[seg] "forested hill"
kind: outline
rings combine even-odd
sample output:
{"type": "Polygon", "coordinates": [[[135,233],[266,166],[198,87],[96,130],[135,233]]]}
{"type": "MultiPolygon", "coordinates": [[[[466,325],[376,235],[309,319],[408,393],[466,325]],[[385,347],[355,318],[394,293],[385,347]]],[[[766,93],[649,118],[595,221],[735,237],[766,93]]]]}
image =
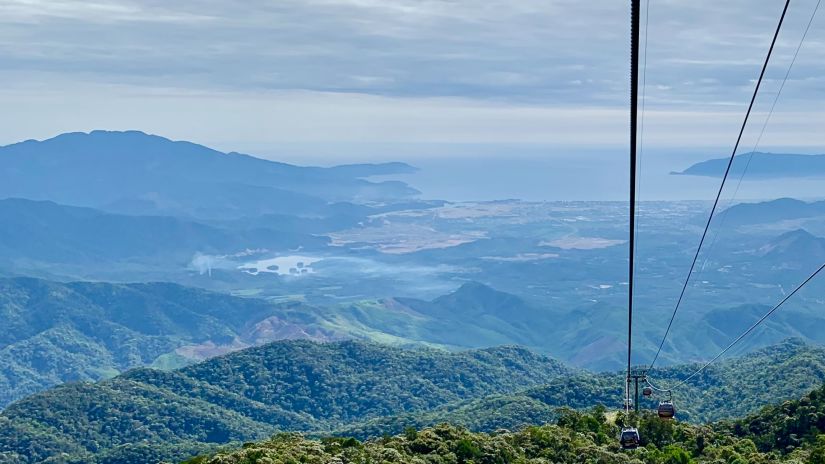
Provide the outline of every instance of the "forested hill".
{"type": "MultiPolygon", "coordinates": [[[[825,382],[825,348],[805,344],[797,339],[784,342],[741,357],[727,360],[711,366],[703,373],[674,391],[679,420],[699,424],[724,419],[740,417],[758,410],[765,405],[797,397],[825,382]]],[[[583,373],[560,379],[548,385],[533,388],[514,394],[500,394],[446,405],[423,414],[404,414],[397,416],[380,418],[347,427],[338,431],[339,435],[364,439],[377,436],[400,433],[408,427],[426,427],[445,422],[466,427],[475,431],[494,431],[500,428],[517,429],[530,424],[541,424],[555,420],[559,406],[585,410],[597,404],[618,408],[623,394],[623,373],[608,373],[596,374],[583,373]]],[[[697,365],[681,365],[651,372],[651,381],[662,387],[675,384],[696,369],[697,365]]],[[[642,397],[641,408],[653,410],[659,398],[646,400],[642,397]]]]}
{"type": "Polygon", "coordinates": [[[186,464],[241,464],[308,462],[349,464],[369,462],[398,463],[428,462],[491,464],[505,463],[542,464],[550,462],[567,463],[641,463],[660,464],[725,463],[736,464],[759,463],[825,464],[825,388],[820,387],[800,399],[769,407],[756,414],[735,422],[698,426],[676,421],[662,421],[651,413],[643,413],[640,418],[607,415],[604,408],[596,407],[585,413],[562,409],[552,425],[530,426],[516,432],[501,430],[490,433],[473,433],[464,428],[444,424],[422,430],[409,428],[399,435],[371,440],[363,444],[354,438],[337,438],[315,441],[291,434],[280,434],[264,442],[246,444],[240,449],[192,459],[186,464]],[[616,438],[623,424],[638,426],[642,447],[634,451],[621,451],[616,438]]]}
{"type": "Polygon", "coordinates": [[[519,348],[505,347],[454,353],[430,349],[407,350],[353,341],[322,344],[304,341],[283,341],[234,353],[171,372],[139,368],[108,381],[66,384],[13,403],[0,414],[0,452],[18,459],[12,462],[34,463],[65,453],[80,462],[151,462],[152,457],[185,457],[213,445],[265,437],[279,430],[323,432],[369,418],[430,410],[440,405],[496,393],[506,393],[550,382],[574,371],[549,358],[519,348]]]}
{"type": "Polygon", "coordinates": [[[266,336],[283,338],[293,336],[324,338],[328,334],[306,326],[310,316],[306,314],[291,316],[288,308],[278,307],[264,300],[242,298],[169,283],[114,284],[98,282],[65,283],[19,277],[0,279],[0,404],[0,408],[24,396],[63,382],[101,379],[114,376],[127,369],[154,364],[161,365],[182,361],[176,350],[183,346],[227,346],[240,348],[267,340],[266,336]],[[255,332],[255,324],[265,320],[277,322],[277,332],[259,335],[255,332]]]}
{"type": "MultiPolygon", "coordinates": [[[[216,446],[264,438],[279,430],[367,438],[401,433],[409,427],[424,427],[443,422],[490,433],[502,427],[515,430],[531,424],[553,423],[558,417],[558,407],[585,409],[601,404],[614,409],[621,394],[621,373],[593,374],[572,370],[550,359],[519,348],[507,347],[452,353],[436,350],[409,350],[353,341],[320,344],[306,341],[290,341],[248,349],[171,372],[141,368],[104,382],[67,384],[29,397],[12,405],[0,414],[0,452],[24,463],[35,462],[64,453],[77,462],[103,462],[134,463],[190,456],[216,446]]],[[[796,397],[825,382],[825,349],[791,341],[712,367],[675,393],[679,421],[702,422],[715,419],[740,417],[770,403],[796,397]]],[[[659,370],[655,380],[669,385],[697,367],[688,365],[659,370]]],[[[653,408],[653,402],[644,402],[643,408],[653,408]]]]}
{"type": "MultiPolygon", "coordinates": [[[[647,411],[637,418],[619,414],[612,418],[603,407],[596,406],[583,413],[568,409],[556,409],[552,425],[527,426],[516,432],[501,429],[485,433],[473,433],[464,427],[443,424],[422,430],[410,426],[392,438],[371,439],[363,444],[354,438],[340,438],[312,441],[296,435],[281,434],[262,442],[245,444],[242,449],[193,458],[186,464],[249,464],[279,462],[339,462],[343,464],[369,462],[399,463],[422,462],[496,463],[511,462],[525,463],[572,462],[677,464],[706,463],[798,463],[825,464],[825,386],[819,386],[800,398],[766,406],[745,418],[700,426],[678,421],[663,421],[647,411]],[[616,439],[623,424],[638,426],[642,447],[633,452],[621,451],[616,439]]],[[[753,370],[747,380],[753,382],[758,371],[753,364],[767,359],[752,355],[736,370],[738,374],[753,370]]],[[[746,398],[760,384],[753,384],[749,390],[743,391],[733,384],[729,389],[746,398]]],[[[778,383],[800,380],[798,370],[791,377],[769,378],[778,383]]],[[[506,416],[510,409],[489,410],[490,415],[506,416]]],[[[723,399],[718,408],[734,405],[734,401],[723,399]]],[[[807,356],[821,353],[808,352],[793,364],[800,364],[807,356]]],[[[790,347],[784,346],[767,355],[776,355],[790,347]]],[[[693,400],[709,395],[688,395],[693,400]]],[[[731,371],[735,365],[729,364],[726,368],[731,371]]]]}

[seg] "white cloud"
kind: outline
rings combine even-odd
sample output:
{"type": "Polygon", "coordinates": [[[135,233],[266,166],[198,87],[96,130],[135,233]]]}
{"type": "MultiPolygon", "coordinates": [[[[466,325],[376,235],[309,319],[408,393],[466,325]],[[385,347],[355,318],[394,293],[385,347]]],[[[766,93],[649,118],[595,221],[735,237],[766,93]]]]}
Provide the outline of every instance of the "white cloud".
{"type": "MultiPolygon", "coordinates": [[[[228,143],[272,144],[321,142],[410,143],[515,142],[589,146],[623,145],[626,138],[628,4],[613,0],[578,1],[570,0],[294,0],[230,2],[223,0],[94,0],[88,3],[63,0],[7,0],[0,4],[0,77],[4,83],[0,104],[16,109],[3,115],[0,139],[6,143],[27,137],[45,137],[61,131],[100,128],[136,128],[236,149],[228,143]]],[[[646,136],[650,143],[675,146],[727,145],[747,101],[781,6],[769,0],[660,0],[652,1],[646,74],[646,136]]],[[[825,10],[818,17],[792,73],[766,139],[797,146],[822,143],[813,122],[822,119],[825,97],[825,10]]],[[[757,111],[771,99],[816,0],[793,2],[757,111]]]]}
{"type": "MultiPolygon", "coordinates": [[[[157,89],[149,92],[140,87],[78,85],[56,89],[13,89],[0,92],[0,100],[21,110],[0,113],[0,143],[9,143],[27,138],[45,138],[64,131],[103,129],[115,130],[136,128],[174,138],[192,140],[226,150],[245,150],[279,157],[287,148],[298,145],[419,144],[532,144],[568,148],[625,146],[627,138],[627,112],[625,108],[605,107],[553,106],[460,98],[431,97],[427,98],[396,97],[353,93],[332,93],[305,91],[274,91],[251,94],[234,92],[208,93],[175,89],[157,89]]],[[[646,110],[645,144],[650,147],[674,148],[730,146],[742,116],[742,106],[728,110],[680,111],[669,109],[646,110]]],[[[784,112],[774,115],[763,145],[809,146],[825,144],[825,134],[818,130],[819,122],[808,113],[784,112]]],[[[753,128],[761,124],[765,114],[755,112],[753,128]]],[[[749,131],[744,144],[752,143],[753,135],[749,131]]],[[[392,159],[396,154],[388,151],[384,156],[392,159]]]]}
{"type": "Polygon", "coordinates": [[[84,22],[97,22],[112,23],[126,21],[165,22],[185,22],[210,20],[215,18],[197,14],[173,11],[165,8],[153,7],[145,2],[125,2],[116,0],[104,1],[41,0],[4,0],[0,5],[0,15],[5,23],[39,23],[50,19],[73,20],[84,22]]]}

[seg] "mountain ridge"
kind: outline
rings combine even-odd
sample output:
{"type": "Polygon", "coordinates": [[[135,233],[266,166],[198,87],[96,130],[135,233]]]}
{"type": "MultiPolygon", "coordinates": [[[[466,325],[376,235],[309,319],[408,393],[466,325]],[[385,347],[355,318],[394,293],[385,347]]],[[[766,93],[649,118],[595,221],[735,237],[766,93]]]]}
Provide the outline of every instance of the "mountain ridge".
{"type": "Polygon", "coordinates": [[[313,323],[313,315],[304,313],[301,309],[278,305],[259,299],[249,299],[168,283],[113,284],[98,282],[56,282],[28,277],[0,278],[0,316],[6,329],[0,332],[0,407],[29,394],[66,381],[98,380],[110,377],[128,369],[142,366],[186,363],[198,360],[199,353],[210,351],[200,345],[208,344],[212,351],[225,352],[290,335],[290,326],[301,326],[304,331],[293,331],[296,336],[320,339],[343,338],[332,330],[313,323]],[[279,324],[277,330],[263,331],[256,325],[275,318],[279,324]]]}
{"type": "Polygon", "coordinates": [[[819,464],[825,461],[825,401],[825,386],[820,386],[781,404],[773,404],[747,417],[730,422],[724,421],[698,426],[677,421],[666,421],[647,411],[637,414],[610,411],[603,407],[595,406],[584,412],[561,408],[552,422],[546,424],[536,423],[515,431],[504,429],[479,433],[465,427],[445,423],[425,428],[409,427],[401,434],[361,442],[352,437],[309,439],[293,434],[279,434],[264,441],[244,444],[242,448],[230,447],[188,460],[183,464],[231,464],[268,462],[272,460],[303,462],[315,459],[321,462],[365,462],[404,463],[421,461],[543,464],[549,462],[682,464],[699,463],[804,463],[819,464]],[[631,451],[623,450],[617,439],[624,428],[630,425],[638,430],[639,447],[631,451]]]}
{"type": "Polygon", "coordinates": [[[297,172],[306,169],[324,171],[332,170],[345,171],[355,171],[359,177],[367,177],[376,175],[397,174],[403,174],[414,172],[418,169],[404,162],[361,163],[337,165],[326,168],[313,166],[305,167],[255,156],[235,151],[223,152],[198,143],[185,140],[174,140],[166,137],[137,130],[114,131],[110,130],[94,130],[87,132],[78,131],[62,133],[45,139],[30,139],[5,145],[0,145],[0,150],[6,149],[25,150],[43,144],[57,144],[64,141],[74,144],[85,141],[88,137],[127,137],[129,141],[150,140],[155,144],[170,144],[186,148],[191,153],[203,155],[222,155],[230,157],[241,157],[262,165],[272,165],[297,172]]]}
{"type": "Polygon", "coordinates": [[[498,391],[504,392],[542,383],[573,371],[557,361],[516,347],[502,347],[456,353],[430,349],[408,350],[355,341],[320,343],[301,341],[281,341],[223,356],[170,372],[140,368],[103,382],[65,384],[15,402],[0,413],[0,420],[15,424],[14,432],[0,429],[0,451],[28,454],[33,463],[61,453],[70,453],[83,462],[94,462],[93,453],[105,452],[146,441],[175,450],[166,456],[186,457],[186,450],[270,435],[278,430],[323,430],[337,424],[388,414],[430,409],[439,404],[498,391]]]}
{"type": "Polygon", "coordinates": [[[782,198],[768,201],[751,203],[740,203],[732,206],[721,212],[719,218],[724,217],[725,223],[734,226],[743,226],[809,218],[825,216],[825,201],[819,201],[807,202],[791,198],[782,198]]]}
{"type": "Polygon", "coordinates": [[[225,153],[188,141],[176,141],[138,131],[94,131],[62,134],[42,141],[31,140],[0,147],[0,197],[19,197],[37,200],[50,200],[71,206],[86,206],[115,212],[144,214],[151,213],[217,219],[263,214],[331,215],[335,203],[363,203],[371,201],[407,199],[421,193],[399,181],[370,182],[362,178],[378,174],[409,172],[415,168],[403,163],[350,165],[333,168],[304,167],[271,161],[235,152],[225,153]]]}
{"type": "MultiPolygon", "coordinates": [[[[0,423],[13,424],[0,430],[0,450],[27,457],[21,463],[37,462],[60,453],[69,453],[72,462],[107,462],[112,453],[129,455],[116,462],[146,462],[146,456],[155,456],[160,460],[179,459],[223,445],[269,436],[279,430],[301,431],[321,436],[342,435],[373,438],[445,421],[482,431],[538,425],[565,417],[560,407],[589,409],[599,404],[619,408],[624,374],[611,372],[596,374],[573,370],[556,361],[517,347],[500,347],[456,353],[430,349],[409,350],[355,341],[324,343],[291,340],[244,350],[169,372],[140,368],[98,383],[75,383],[62,385],[14,403],[0,413],[0,423]]],[[[825,382],[825,348],[808,345],[798,340],[790,340],[743,357],[730,359],[712,367],[675,393],[679,420],[699,421],[732,418],[755,411],[763,405],[781,399],[796,397],[825,382]],[[766,376],[776,381],[764,383],[766,376]],[[747,391],[748,402],[741,399],[747,391]]],[[[654,381],[667,385],[682,378],[697,365],[683,365],[658,369],[654,381]]],[[[644,400],[644,410],[655,407],[654,400],[644,400]]]]}
{"type": "Polygon", "coordinates": [[[779,255],[786,255],[791,253],[795,256],[810,259],[821,262],[825,256],[825,238],[816,236],[804,229],[799,228],[782,234],[775,238],[758,250],[759,254],[765,257],[769,257],[779,255]]]}
{"type": "Polygon", "coordinates": [[[67,206],[48,200],[32,200],[17,198],[0,199],[0,214],[4,219],[0,224],[0,263],[13,268],[20,274],[48,269],[54,272],[79,272],[78,277],[85,277],[84,271],[94,276],[100,276],[108,266],[143,265],[150,269],[185,268],[196,254],[232,254],[247,249],[265,249],[273,252],[300,247],[312,249],[326,246],[330,241],[327,237],[302,231],[300,222],[283,225],[281,229],[232,223],[214,225],[206,222],[179,217],[160,215],[139,216],[114,213],[88,207],[67,206]]]}

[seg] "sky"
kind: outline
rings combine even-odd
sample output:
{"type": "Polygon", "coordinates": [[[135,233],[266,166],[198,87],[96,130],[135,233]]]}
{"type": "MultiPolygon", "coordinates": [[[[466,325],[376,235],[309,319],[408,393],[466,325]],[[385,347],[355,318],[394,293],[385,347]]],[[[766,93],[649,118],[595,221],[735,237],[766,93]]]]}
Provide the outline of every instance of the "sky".
{"type": "MultiPolygon", "coordinates": [[[[0,131],[0,144],[76,131],[134,129],[284,161],[329,164],[354,161],[402,159],[413,163],[446,157],[552,158],[602,150],[622,157],[627,143],[629,1],[613,0],[247,0],[242,2],[219,0],[90,0],[1,0],[0,9],[0,131]]],[[[643,20],[647,18],[644,78],[644,147],[666,153],[722,154],[730,150],[784,2],[776,0],[643,0],[643,20]]],[[[825,130],[825,11],[819,12],[803,45],[759,148],[825,153],[825,130]]],[[[818,0],[793,1],[743,145],[751,147],[818,0]]]]}

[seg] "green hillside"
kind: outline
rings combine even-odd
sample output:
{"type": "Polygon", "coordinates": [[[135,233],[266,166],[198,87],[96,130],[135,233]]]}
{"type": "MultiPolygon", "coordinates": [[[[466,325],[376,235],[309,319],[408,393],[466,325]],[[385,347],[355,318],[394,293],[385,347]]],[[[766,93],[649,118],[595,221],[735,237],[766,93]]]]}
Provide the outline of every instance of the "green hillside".
{"type": "Polygon", "coordinates": [[[295,337],[325,339],[333,335],[319,328],[310,328],[311,316],[290,308],[278,307],[263,300],[241,298],[165,283],[127,284],[89,283],[60,283],[28,278],[0,279],[0,319],[4,322],[0,335],[0,407],[24,396],[60,383],[108,378],[128,369],[148,365],[171,366],[269,340],[295,337]],[[266,331],[260,334],[256,324],[262,321],[270,321],[266,331]]]}
{"type": "Polygon", "coordinates": [[[407,299],[371,300],[356,304],[317,306],[294,302],[272,303],[262,299],[236,297],[168,283],[124,284],[73,282],[63,283],[30,278],[0,278],[0,313],[8,329],[0,334],[0,407],[25,396],[64,382],[106,379],[131,368],[146,367],[172,368],[239,349],[281,339],[306,339],[325,341],[352,338],[370,340],[399,346],[428,345],[445,348],[463,349],[516,344],[547,353],[540,335],[551,329],[546,325],[530,325],[530,321],[543,320],[534,309],[515,296],[475,283],[468,283],[452,293],[432,301],[407,299]]]}
{"type": "Polygon", "coordinates": [[[569,463],[639,463],[660,464],[725,463],[736,464],[759,463],[825,463],[825,428],[822,419],[825,408],[825,387],[820,387],[799,400],[768,408],[733,425],[726,423],[698,426],[676,421],[664,421],[649,412],[639,417],[607,414],[604,408],[596,407],[585,413],[559,409],[557,419],[552,424],[526,427],[519,431],[499,430],[487,433],[473,433],[464,428],[443,424],[421,430],[410,427],[401,434],[360,442],[353,438],[329,438],[311,441],[297,434],[278,434],[266,441],[244,444],[243,448],[192,458],[187,464],[261,464],[309,462],[326,463],[462,463],[485,464],[514,463],[522,464],[569,463]],[[616,438],[625,422],[637,426],[641,437],[641,447],[633,451],[622,451],[616,438]]]}
{"type": "MultiPolygon", "coordinates": [[[[712,366],[699,376],[673,391],[679,420],[698,424],[744,416],[774,402],[794,398],[825,382],[825,348],[808,345],[796,340],[791,340],[745,356],[724,361],[712,366]]],[[[517,429],[532,424],[540,424],[555,421],[558,407],[586,409],[598,404],[617,408],[623,396],[623,373],[607,373],[597,374],[581,373],[571,377],[559,379],[550,385],[532,388],[515,394],[496,395],[446,405],[423,414],[409,414],[380,418],[348,426],[336,432],[342,435],[364,439],[377,436],[400,433],[408,427],[425,427],[443,423],[455,424],[476,431],[492,432],[500,428],[517,429]]],[[[659,386],[674,385],[696,366],[684,365],[651,372],[651,380],[659,386]]],[[[640,401],[641,408],[652,409],[656,406],[656,399],[640,401]]]]}
{"type": "MultiPolygon", "coordinates": [[[[74,459],[65,462],[146,462],[156,458],[181,458],[221,446],[262,439],[282,431],[307,433],[311,436],[349,436],[362,440],[402,433],[409,428],[426,428],[445,422],[477,432],[492,433],[500,429],[519,430],[532,425],[551,424],[559,419],[559,407],[587,410],[599,404],[615,409],[621,396],[622,374],[594,374],[572,370],[553,360],[520,348],[506,347],[453,353],[429,349],[411,350],[353,341],[322,344],[306,341],[283,341],[222,356],[170,372],[142,368],[99,383],[68,383],[28,397],[9,406],[0,415],[0,450],[26,464],[65,453],[74,459]]],[[[679,422],[697,424],[722,419],[734,419],[756,411],[763,405],[797,397],[825,382],[825,349],[791,341],[718,364],[675,393],[679,422]]],[[[657,383],[670,384],[695,369],[693,365],[666,368],[654,376],[657,383]]],[[[646,411],[656,404],[648,400],[641,405],[646,411]]],[[[770,429],[781,434],[785,430],[774,424],[770,429]]],[[[735,427],[727,422],[725,431],[735,427]]]]}
{"type": "MultiPolygon", "coordinates": [[[[354,438],[331,438],[309,440],[295,434],[279,434],[265,441],[244,444],[243,448],[192,458],[186,464],[204,464],[320,462],[358,463],[369,462],[400,463],[468,463],[483,464],[514,463],[639,463],[662,464],[721,463],[739,464],[756,463],[825,463],[825,386],[820,386],[798,399],[768,406],[742,419],[699,426],[677,421],[663,421],[651,413],[628,417],[621,413],[611,417],[603,407],[597,406],[584,413],[568,409],[556,409],[552,424],[527,426],[516,432],[500,429],[484,433],[474,433],[463,427],[443,424],[423,429],[408,427],[402,433],[361,442],[354,438]],[[621,451],[616,439],[623,423],[638,426],[642,446],[634,451],[621,451]]],[[[490,411],[500,416],[506,416],[509,410],[490,411]]]]}
{"type": "Polygon", "coordinates": [[[0,450],[25,457],[21,462],[36,462],[65,452],[82,462],[104,461],[106,455],[126,449],[142,457],[131,462],[145,462],[141,443],[149,443],[169,457],[192,455],[190,450],[269,436],[277,430],[325,432],[351,423],[383,416],[430,410],[441,405],[496,393],[512,392],[551,381],[574,372],[555,361],[519,348],[508,347],[453,353],[435,350],[407,350],[352,341],[326,344],[292,340],[244,350],[172,372],[138,369],[104,382],[66,384],[26,398],[7,407],[0,416],[10,427],[0,428],[0,450]]]}
{"type": "Polygon", "coordinates": [[[825,463],[825,437],[821,435],[825,430],[825,386],[821,386],[798,399],[765,406],[760,412],[732,422],[721,424],[720,429],[734,435],[752,440],[760,451],[766,452],[775,451],[786,454],[813,447],[817,449],[816,456],[811,458],[811,462],[825,463]]]}
{"type": "MultiPolygon", "coordinates": [[[[536,303],[476,282],[467,282],[448,294],[429,300],[397,297],[377,300],[369,299],[343,305],[315,306],[312,311],[326,326],[354,337],[395,344],[423,343],[451,349],[467,349],[508,344],[514,344],[547,354],[573,365],[595,371],[613,370],[622,366],[626,343],[616,328],[626,326],[625,315],[619,310],[610,310],[596,303],[586,306],[536,303]]],[[[719,351],[772,307],[764,304],[704,304],[694,301],[690,310],[679,314],[679,321],[662,352],[662,364],[683,364],[719,351]]],[[[744,339],[741,352],[756,350],[793,337],[814,343],[825,343],[825,332],[815,329],[825,324],[825,318],[815,299],[822,282],[810,283],[805,293],[771,317],[760,327],[758,336],[744,339]]],[[[639,321],[639,340],[634,349],[642,360],[652,360],[661,339],[664,322],[645,306],[639,321]]],[[[782,247],[771,249],[784,257],[775,261],[777,268],[798,272],[812,261],[825,259],[812,247],[799,247],[808,251],[806,259],[794,252],[787,256],[782,247]]],[[[750,292],[741,286],[725,284],[726,289],[718,292],[750,292]]],[[[824,240],[808,235],[816,243],[824,240]]]]}

